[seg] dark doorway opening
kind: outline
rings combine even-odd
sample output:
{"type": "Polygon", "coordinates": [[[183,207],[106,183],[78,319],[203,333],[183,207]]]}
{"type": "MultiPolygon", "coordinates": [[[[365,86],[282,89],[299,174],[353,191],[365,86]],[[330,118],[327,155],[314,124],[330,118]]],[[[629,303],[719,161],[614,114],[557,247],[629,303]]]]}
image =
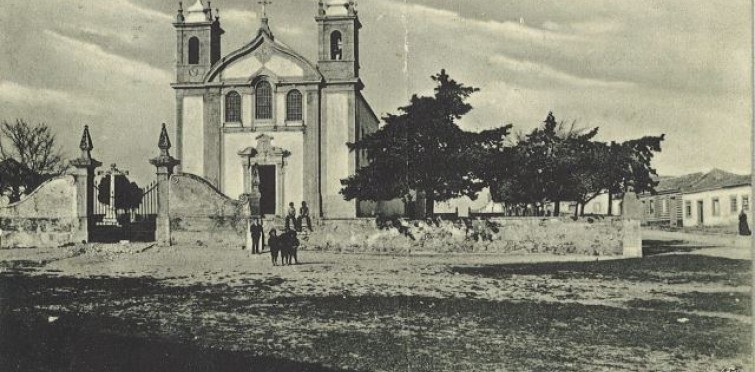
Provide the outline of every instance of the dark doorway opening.
{"type": "Polygon", "coordinates": [[[260,205],[261,213],[265,215],[274,215],[276,212],[276,169],[275,165],[259,165],[260,189],[261,198],[260,201],[260,205]]]}

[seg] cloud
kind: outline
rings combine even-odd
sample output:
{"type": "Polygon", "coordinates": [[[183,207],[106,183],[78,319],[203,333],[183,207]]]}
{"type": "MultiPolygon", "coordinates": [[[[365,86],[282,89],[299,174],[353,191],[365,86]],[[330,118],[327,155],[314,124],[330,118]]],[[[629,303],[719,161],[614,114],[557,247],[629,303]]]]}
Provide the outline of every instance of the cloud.
{"type": "Polygon", "coordinates": [[[63,35],[53,31],[45,30],[44,34],[61,43],[55,43],[58,48],[62,48],[66,53],[78,58],[83,59],[101,69],[110,73],[122,75],[137,80],[153,82],[160,84],[166,84],[172,80],[172,76],[168,71],[157,68],[138,60],[131,59],[105,51],[101,46],[63,35]]]}
{"type": "Polygon", "coordinates": [[[0,97],[7,103],[19,106],[28,106],[33,107],[37,105],[46,105],[53,106],[58,109],[81,114],[90,115],[94,114],[97,110],[99,106],[98,102],[90,98],[64,91],[26,86],[13,82],[5,80],[0,80],[0,97]]]}
{"type": "Polygon", "coordinates": [[[627,88],[635,86],[634,83],[622,81],[612,81],[581,77],[558,70],[545,64],[512,58],[502,54],[495,54],[488,58],[489,62],[515,72],[526,74],[531,77],[538,77],[544,79],[561,82],[569,85],[585,87],[616,88],[627,88]]]}
{"type": "Polygon", "coordinates": [[[120,10],[121,14],[127,14],[131,12],[137,13],[142,15],[146,17],[164,21],[170,21],[174,19],[171,15],[146,7],[135,4],[127,0],[120,0],[117,5],[114,6],[110,4],[106,5],[120,10]]]}
{"type": "Polygon", "coordinates": [[[232,9],[222,9],[219,13],[220,18],[221,22],[225,21],[229,21],[233,23],[243,23],[258,19],[257,18],[257,14],[252,11],[235,9],[231,8],[232,9]]]}
{"type": "Polygon", "coordinates": [[[520,22],[488,20],[483,20],[461,16],[458,12],[416,4],[412,4],[391,0],[385,0],[380,3],[389,7],[393,13],[398,9],[398,13],[409,18],[414,22],[421,20],[426,20],[434,24],[442,29],[455,26],[463,29],[467,32],[472,31],[484,32],[508,38],[537,42],[580,40],[581,38],[576,35],[558,32],[552,29],[532,27],[520,20],[520,22]]]}

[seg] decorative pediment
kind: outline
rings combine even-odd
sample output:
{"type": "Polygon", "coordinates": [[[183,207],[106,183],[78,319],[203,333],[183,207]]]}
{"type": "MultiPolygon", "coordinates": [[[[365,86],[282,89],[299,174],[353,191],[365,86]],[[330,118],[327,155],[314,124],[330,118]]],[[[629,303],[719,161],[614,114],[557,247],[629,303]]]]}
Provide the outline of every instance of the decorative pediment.
{"type": "Polygon", "coordinates": [[[266,134],[262,134],[256,137],[257,143],[256,147],[248,147],[238,152],[241,157],[250,160],[250,163],[267,163],[267,162],[280,160],[281,161],[291,155],[289,151],[279,147],[273,146],[272,143],[273,137],[266,134]]]}
{"type": "Polygon", "coordinates": [[[267,70],[282,80],[293,79],[304,81],[322,81],[322,75],[313,64],[284,44],[274,40],[268,32],[259,32],[257,36],[248,44],[224,57],[209,71],[205,78],[205,82],[214,82],[234,80],[240,80],[244,81],[251,80],[261,70],[267,70]]]}

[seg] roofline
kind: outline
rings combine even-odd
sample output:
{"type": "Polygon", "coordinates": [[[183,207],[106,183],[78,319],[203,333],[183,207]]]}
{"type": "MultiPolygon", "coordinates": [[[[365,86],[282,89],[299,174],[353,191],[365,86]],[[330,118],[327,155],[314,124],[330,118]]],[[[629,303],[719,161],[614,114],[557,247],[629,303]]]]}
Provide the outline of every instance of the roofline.
{"type": "Polygon", "coordinates": [[[305,57],[300,55],[285,45],[273,39],[267,37],[264,32],[259,32],[255,38],[248,43],[225,56],[221,58],[208,70],[203,79],[203,83],[210,83],[210,79],[217,75],[222,69],[238,59],[254,51],[268,39],[272,47],[278,51],[300,61],[301,62],[312,69],[320,79],[324,79],[324,77],[315,64],[314,64],[305,57]]]}
{"type": "Polygon", "coordinates": [[[723,186],[713,187],[698,189],[694,189],[686,190],[681,193],[685,194],[692,194],[705,192],[717,190],[734,188],[739,187],[750,186],[753,184],[749,181],[745,182],[723,186]]]}
{"type": "Polygon", "coordinates": [[[373,117],[377,121],[379,126],[381,121],[380,117],[377,116],[374,111],[370,104],[364,95],[361,91],[357,91],[358,95],[362,99],[369,110],[370,113],[373,117]]]}

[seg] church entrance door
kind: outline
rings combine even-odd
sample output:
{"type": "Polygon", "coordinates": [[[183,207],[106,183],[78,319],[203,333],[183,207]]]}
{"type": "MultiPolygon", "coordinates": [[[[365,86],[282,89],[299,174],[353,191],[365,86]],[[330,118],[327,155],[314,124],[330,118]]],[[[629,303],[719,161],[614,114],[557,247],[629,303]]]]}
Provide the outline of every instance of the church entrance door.
{"type": "Polygon", "coordinates": [[[260,204],[261,213],[265,215],[274,215],[276,212],[276,165],[261,165],[259,168],[260,190],[261,197],[260,204]]]}

